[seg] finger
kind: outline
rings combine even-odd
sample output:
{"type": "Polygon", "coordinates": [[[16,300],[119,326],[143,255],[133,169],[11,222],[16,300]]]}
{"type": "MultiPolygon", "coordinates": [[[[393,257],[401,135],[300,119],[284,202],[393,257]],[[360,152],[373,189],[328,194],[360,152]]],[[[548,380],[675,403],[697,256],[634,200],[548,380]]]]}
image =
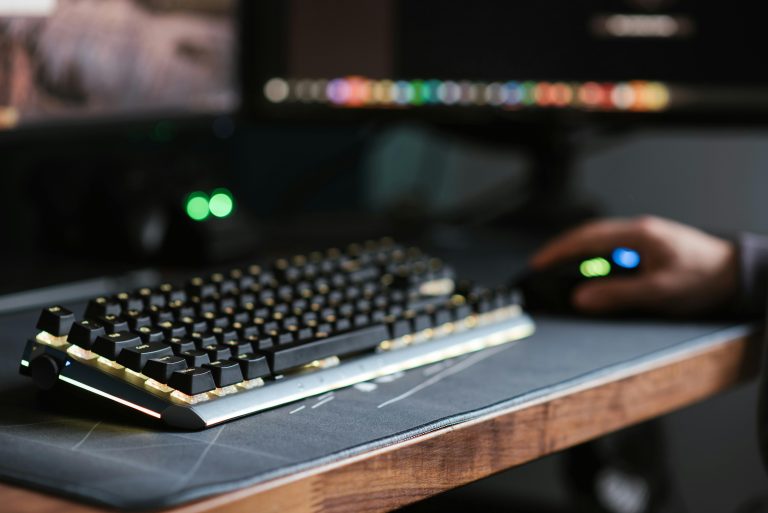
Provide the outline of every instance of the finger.
{"type": "Polygon", "coordinates": [[[638,247],[642,245],[644,234],[629,220],[612,219],[592,222],[567,232],[548,243],[531,258],[530,265],[536,269],[541,269],[549,266],[557,262],[584,256],[606,253],[617,246],[625,245],[638,247]]]}
{"type": "Polygon", "coordinates": [[[654,306],[661,303],[661,292],[653,281],[645,277],[621,277],[619,278],[603,279],[587,282],[580,285],[573,292],[572,300],[574,307],[581,311],[593,313],[604,313],[631,310],[652,310],[654,306]]]}

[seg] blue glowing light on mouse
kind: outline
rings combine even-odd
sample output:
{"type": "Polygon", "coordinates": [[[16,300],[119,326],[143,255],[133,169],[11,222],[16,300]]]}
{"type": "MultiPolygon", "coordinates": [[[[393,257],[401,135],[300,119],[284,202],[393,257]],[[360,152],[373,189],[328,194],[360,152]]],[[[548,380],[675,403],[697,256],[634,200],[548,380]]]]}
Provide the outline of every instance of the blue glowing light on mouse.
{"type": "Polygon", "coordinates": [[[640,255],[637,251],[624,247],[617,247],[612,251],[611,258],[614,264],[625,269],[634,269],[638,267],[641,259],[640,255]]]}

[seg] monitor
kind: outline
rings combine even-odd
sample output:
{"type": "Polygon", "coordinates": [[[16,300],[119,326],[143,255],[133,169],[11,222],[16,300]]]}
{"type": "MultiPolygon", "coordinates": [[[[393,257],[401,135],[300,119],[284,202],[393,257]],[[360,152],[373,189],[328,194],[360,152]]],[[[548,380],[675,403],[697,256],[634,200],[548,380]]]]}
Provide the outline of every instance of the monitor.
{"type": "Polygon", "coordinates": [[[229,0],[0,0],[0,129],[15,129],[34,126],[69,125],[86,121],[104,121],[181,116],[228,112],[238,107],[239,91],[236,63],[236,1],[229,0]]]}
{"type": "Polygon", "coordinates": [[[427,115],[440,119],[462,119],[473,115],[516,117],[546,113],[593,113],[600,115],[628,114],[649,117],[668,112],[743,111],[768,110],[768,68],[759,64],[766,41],[762,17],[752,1],[704,2],[693,0],[555,0],[548,2],[516,2],[497,0],[262,0],[244,3],[243,65],[247,110],[265,119],[323,117],[427,115]]]}

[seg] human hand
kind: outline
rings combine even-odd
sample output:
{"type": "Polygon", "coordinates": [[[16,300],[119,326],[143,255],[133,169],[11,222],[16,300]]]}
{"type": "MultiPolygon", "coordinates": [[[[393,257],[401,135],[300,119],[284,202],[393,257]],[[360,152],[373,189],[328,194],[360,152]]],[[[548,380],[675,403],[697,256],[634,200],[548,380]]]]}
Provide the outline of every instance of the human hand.
{"type": "Polygon", "coordinates": [[[576,309],[591,313],[603,313],[629,310],[678,314],[702,313],[723,306],[737,294],[739,277],[738,260],[734,244],[685,225],[661,218],[646,216],[633,219],[608,219],[591,222],[560,235],[542,248],[531,258],[530,265],[538,271],[562,261],[609,253],[614,247],[628,247],[638,251],[643,259],[640,270],[636,275],[605,278],[582,283],[573,291],[572,302],[576,309]]]}

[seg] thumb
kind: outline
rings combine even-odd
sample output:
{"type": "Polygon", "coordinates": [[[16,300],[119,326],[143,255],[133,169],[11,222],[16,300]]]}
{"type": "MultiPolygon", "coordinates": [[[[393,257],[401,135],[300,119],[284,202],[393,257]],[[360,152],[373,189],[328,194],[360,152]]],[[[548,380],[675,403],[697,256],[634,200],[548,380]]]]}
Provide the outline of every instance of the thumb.
{"type": "Polygon", "coordinates": [[[658,299],[658,291],[654,290],[653,282],[644,277],[634,277],[620,278],[600,279],[580,284],[573,292],[572,301],[575,307],[581,311],[597,313],[613,312],[634,309],[645,309],[653,305],[658,299]]]}

